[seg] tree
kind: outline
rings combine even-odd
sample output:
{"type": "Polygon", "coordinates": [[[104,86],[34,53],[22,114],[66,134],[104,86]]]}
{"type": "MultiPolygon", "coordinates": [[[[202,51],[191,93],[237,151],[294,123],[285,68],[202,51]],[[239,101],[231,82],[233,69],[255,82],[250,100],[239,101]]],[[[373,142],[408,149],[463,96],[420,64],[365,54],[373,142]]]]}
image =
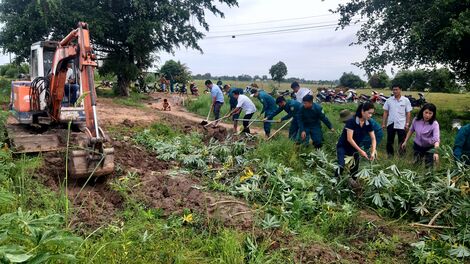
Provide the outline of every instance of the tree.
{"type": "Polygon", "coordinates": [[[379,72],[374,74],[370,77],[368,82],[372,89],[373,88],[384,88],[389,87],[390,83],[390,79],[386,72],[385,71],[381,71],[379,72]]]}
{"type": "Polygon", "coordinates": [[[392,81],[392,86],[398,85],[401,89],[406,90],[408,90],[411,86],[414,80],[413,78],[414,78],[413,72],[409,70],[402,70],[398,72],[392,81]]]}
{"type": "Polygon", "coordinates": [[[252,81],[253,79],[250,75],[244,74],[240,75],[237,78],[238,81],[252,81]]]}
{"type": "Polygon", "coordinates": [[[460,87],[457,83],[455,74],[446,68],[441,68],[437,69],[430,70],[418,69],[413,71],[407,70],[399,71],[391,83],[395,84],[399,84],[402,89],[406,90],[410,90],[423,91],[429,88],[433,92],[457,92],[460,87]]]}
{"type": "Polygon", "coordinates": [[[440,64],[448,66],[457,73],[459,77],[468,82],[470,81],[470,33],[469,26],[470,16],[468,0],[456,1],[439,1],[433,0],[407,1],[355,0],[345,4],[341,4],[332,12],[340,14],[339,25],[342,29],[361,20],[366,19],[357,33],[358,40],[353,44],[364,45],[368,50],[368,55],[365,60],[357,64],[370,73],[380,69],[389,64],[393,64],[405,68],[413,66],[433,66],[440,64]]]}
{"type": "Polygon", "coordinates": [[[280,86],[280,83],[287,74],[288,72],[287,67],[285,63],[281,61],[278,62],[278,63],[270,67],[269,74],[271,75],[272,79],[273,80],[278,82],[278,86],[280,86]]]}
{"type": "Polygon", "coordinates": [[[0,46],[6,52],[14,52],[19,60],[27,59],[31,43],[49,38],[56,39],[61,39],[72,29],[76,27],[77,21],[86,21],[89,25],[95,50],[104,56],[103,66],[99,69],[101,74],[113,73],[117,75],[119,95],[128,95],[128,88],[131,81],[136,79],[140,72],[151,65],[154,58],[153,54],[163,51],[172,52],[179,46],[201,50],[197,42],[205,35],[196,27],[198,23],[204,30],[210,30],[204,16],[209,13],[222,17],[224,16],[215,2],[225,4],[230,7],[238,5],[237,0],[199,0],[195,1],[175,0],[141,0],[137,1],[119,0],[78,0],[70,1],[48,0],[5,0],[0,2],[0,21],[3,27],[0,33],[0,46]]]}
{"type": "Polygon", "coordinates": [[[262,75],[262,79],[263,81],[267,81],[268,77],[267,75],[262,75]]]}
{"type": "Polygon", "coordinates": [[[421,69],[418,69],[412,72],[412,77],[413,81],[410,87],[411,90],[419,91],[423,91],[427,88],[429,88],[429,82],[428,84],[429,76],[429,72],[425,70],[421,69]]]}
{"type": "Polygon", "coordinates": [[[203,79],[206,79],[207,80],[212,78],[211,74],[209,73],[204,73],[206,74],[202,75],[203,79]]]}
{"type": "Polygon", "coordinates": [[[361,88],[365,86],[365,82],[357,75],[353,74],[352,72],[348,73],[344,72],[340,79],[340,85],[345,87],[352,88],[361,88]]]}
{"type": "Polygon", "coordinates": [[[440,69],[435,69],[430,72],[429,75],[429,79],[428,81],[431,92],[445,92],[447,93],[452,92],[456,92],[459,90],[459,86],[456,82],[455,75],[451,71],[446,68],[438,68],[440,69]]]}
{"type": "Polygon", "coordinates": [[[188,67],[184,64],[179,61],[169,60],[161,67],[160,72],[167,80],[171,80],[176,82],[179,83],[184,83],[188,82],[191,78],[191,72],[190,72],[188,67]]]}

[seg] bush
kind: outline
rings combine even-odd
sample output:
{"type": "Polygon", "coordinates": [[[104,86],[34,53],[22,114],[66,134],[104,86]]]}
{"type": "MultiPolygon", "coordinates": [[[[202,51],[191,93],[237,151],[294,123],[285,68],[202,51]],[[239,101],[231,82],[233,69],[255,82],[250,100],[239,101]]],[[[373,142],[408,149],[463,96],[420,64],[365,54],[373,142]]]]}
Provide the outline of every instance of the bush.
{"type": "Polygon", "coordinates": [[[17,78],[19,74],[19,73],[18,69],[14,68],[10,68],[6,70],[5,75],[6,77],[11,78],[17,78]]]}
{"type": "Polygon", "coordinates": [[[145,75],[145,83],[148,85],[155,83],[156,81],[155,75],[153,73],[149,73],[145,75]]]}

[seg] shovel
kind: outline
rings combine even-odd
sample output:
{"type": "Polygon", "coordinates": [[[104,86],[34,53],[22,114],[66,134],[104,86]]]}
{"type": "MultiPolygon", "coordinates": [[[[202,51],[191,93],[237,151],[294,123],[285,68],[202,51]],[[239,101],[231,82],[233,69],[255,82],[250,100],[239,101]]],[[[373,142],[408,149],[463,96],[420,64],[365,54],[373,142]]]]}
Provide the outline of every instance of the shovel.
{"type": "Polygon", "coordinates": [[[237,121],[244,121],[259,122],[275,123],[277,123],[280,121],[274,120],[261,120],[245,119],[234,119],[237,121]]]}
{"type": "Polygon", "coordinates": [[[212,112],[212,104],[207,115],[207,118],[200,123],[200,125],[205,126],[208,124],[208,119],[209,121],[211,110],[212,112]]]}
{"type": "MultiPolygon", "coordinates": [[[[248,128],[255,122],[252,120],[250,120],[251,121],[246,128],[248,128]]],[[[256,119],[253,119],[256,120],[261,117],[261,114],[258,114],[256,119]]]]}
{"type": "Polygon", "coordinates": [[[290,119],[283,125],[270,136],[267,140],[268,141],[272,138],[280,131],[289,124],[292,120],[292,118],[290,119]]]}
{"type": "Polygon", "coordinates": [[[214,123],[218,122],[224,119],[228,118],[228,116],[225,116],[216,120],[214,120],[208,123],[206,122],[207,124],[204,125],[204,129],[205,128],[210,125],[214,123]]]}

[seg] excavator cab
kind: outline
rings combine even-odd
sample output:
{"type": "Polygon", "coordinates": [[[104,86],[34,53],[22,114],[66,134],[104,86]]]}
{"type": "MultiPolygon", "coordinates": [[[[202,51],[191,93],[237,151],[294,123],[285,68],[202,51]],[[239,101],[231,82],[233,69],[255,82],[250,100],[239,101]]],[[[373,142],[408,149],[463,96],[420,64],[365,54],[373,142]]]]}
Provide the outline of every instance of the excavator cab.
{"type": "Polygon", "coordinates": [[[68,145],[72,147],[69,152],[69,164],[68,169],[70,178],[86,178],[90,176],[100,176],[109,174],[114,171],[114,149],[107,146],[109,139],[98,125],[98,119],[96,109],[96,94],[94,86],[93,72],[96,65],[89,39],[88,24],[79,22],[78,28],[73,31],[62,41],[40,41],[31,45],[30,68],[31,81],[12,81],[10,110],[14,118],[7,123],[7,130],[12,150],[17,153],[59,152],[67,147],[67,141],[70,140],[68,145]],[[74,105],[70,103],[71,95],[65,92],[66,77],[68,69],[68,65],[72,65],[74,85],[78,88],[77,98],[82,95],[82,100],[78,100],[74,105]],[[69,135],[68,125],[71,121],[74,129],[69,135]]]}

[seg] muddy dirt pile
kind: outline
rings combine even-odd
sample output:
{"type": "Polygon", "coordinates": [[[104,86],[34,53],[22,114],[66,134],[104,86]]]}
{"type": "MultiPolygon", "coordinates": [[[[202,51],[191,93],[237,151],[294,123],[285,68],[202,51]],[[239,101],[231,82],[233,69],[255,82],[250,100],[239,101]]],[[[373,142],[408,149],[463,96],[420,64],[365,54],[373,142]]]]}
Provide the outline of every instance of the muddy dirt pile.
{"type": "MultiPolygon", "coordinates": [[[[72,204],[71,218],[72,228],[84,227],[85,228],[96,228],[109,221],[115,214],[123,202],[121,197],[118,193],[111,189],[107,182],[107,177],[91,179],[89,183],[85,186],[85,180],[69,180],[67,188],[69,200],[72,204]]],[[[41,182],[46,186],[59,193],[61,190],[65,176],[64,157],[59,153],[48,153],[43,155],[44,165],[38,171],[35,176],[41,182]]]]}
{"type": "Polygon", "coordinates": [[[119,170],[126,170],[136,172],[142,175],[149,171],[159,171],[168,169],[172,164],[168,162],[159,161],[156,156],[156,154],[149,152],[143,147],[134,145],[130,142],[120,141],[114,141],[113,146],[115,150],[115,168],[119,170]]]}
{"type": "Polygon", "coordinates": [[[69,192],[68,195],[73,204],[72,215],[72,227],[79,228],[77,227],[96,228],[106,223],[110,223],[110,220],[122,206],[123,200],[121,196],[118,193],[111,189],[109,185],[105,183],[100,183],[90,186],[86,186],[81,190],[82,186],[76,186],[69,188],[69,192]]]}
{"type": "Polygon", "coordinates": [[[245,229],[250,228],[253,224],[253,213],[249,206],[233,197],[214,194],[203,191],[198,180],[192,179],[188,176],[170,176],[163,172],[154,172],[143,175],[141,184],[135,193],[137,198],[143,201],[151,207],[163,209],[165,215],[178,214],[182,214],[184,209],[188,209],[195,213],[204,214],[212,220],[218,221],[227,226],[239,227],[245,229]]]}

